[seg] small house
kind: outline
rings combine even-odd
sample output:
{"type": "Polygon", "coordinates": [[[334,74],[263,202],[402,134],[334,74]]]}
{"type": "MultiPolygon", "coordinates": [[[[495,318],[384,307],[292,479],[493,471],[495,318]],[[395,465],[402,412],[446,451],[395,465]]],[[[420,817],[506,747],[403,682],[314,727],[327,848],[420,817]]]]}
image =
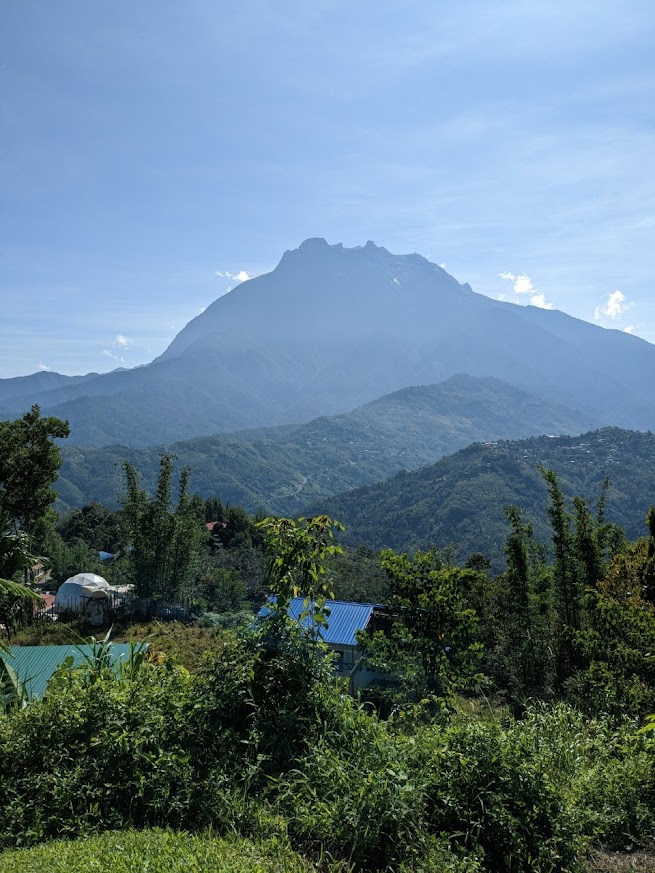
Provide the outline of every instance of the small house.
{"type": "MultiPolygon", "coordinates": [[[[353,693],[380,678],[377,673],[367,668],[365,659],[357,641],[357,633],[369,630],[373,624],[377,615],[383,613],[384,607],[378,604],[363,603],[329,600],[326,605],[330,610],[327,627],[316,626],[316,634],[337,656],[335,667],[339,675],[350,680],[350,689],[353,693]]],[[[300,622],[300,617],[305,610],[304,597],[296,597],[291,600],[288,611],[290,618],[300,622]]],[[[306,616],[302,621],[302,626],[310,631],[311,618],[306,616]]],[[[262,606],[259,616],[265,616],[268,612],[268,607],[262,606]]]]}
{"type": "MultiPolygon", "coordinates": [[[[35,646],[11,646],[4,658],[6,662],[15,672],[20,682],[24,685],[28,699],[43,697],[50,680],[59,667],[69,656],[72,660],[73,669],[92,659],[94,655],[94,647],[88,644],[76,645],[65,645],[35,646]]],[[[132,646],[128,644],[109,643],[109,662],[112,670],[116,673],[120,670],[122,664],[128,664],[133,654],[132,646]]],[[[142,643],[143,647],[147,648],[148,643],[142,643]]]]}

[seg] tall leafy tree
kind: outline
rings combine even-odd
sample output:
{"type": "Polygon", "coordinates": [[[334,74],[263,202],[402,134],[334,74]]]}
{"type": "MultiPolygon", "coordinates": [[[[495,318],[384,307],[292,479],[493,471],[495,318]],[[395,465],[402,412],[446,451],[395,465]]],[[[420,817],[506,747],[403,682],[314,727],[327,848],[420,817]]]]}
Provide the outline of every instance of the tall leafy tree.
{"type": "Polygon", "coordinates": [[[151,497],[141,486],[136,468],[127,462],[124,467],[126,488],[122,503],[130,573],[139,596],[173,599],[181,594],[191,581],[197,567],[202,544],[205,537],[201,509],[189,495],[188,488],[190,473],[186,467],[180,474],[177,503],[173,504],[172,491],[173,457],[165,454],[160,460],[160,471],[155,495],[151,497]]]}
{"type": "Polygon", "coordinates": [[[476,613],[469,605],[468,591],[475,585],[476,570],[445,566],[436,551],[416,552],[414,558],[385,549],[382,553],[381,564],[389,579],[389,594],[387,605],[390,621],[388,632],[379,631],[369,636],[360,634],[360,643],[371,666],[395,678],[408,699],[416,702],[427,696],[444,698],[479,681],[483,648],[478,639],[478,623],[476,613]]]}
{"type": "Polygon", "coordinates": [[[488,646],[487,661],[490,672],[499,688],[506,690],[514,702],[524,704],[528,699],[549,697],[552,693],[554,661],[552,650],[552,628],[551,579],[542,548],[535,542],[532,524],[524,524],[519,507],[511,506],[506,509],[510,529],[505,546],[506,571],[496,579],[493,588],[493,603],[489,624],[493,627],[488,646]]]}
{"type": "Polygon", "coordinates": [[[651,508],[646,518],[650,535],[625,546],[610,557],[602,578],[589,595],[588,619],[584,628],[578,635],[577,642],[585,657],[585,671],[578,676],[575,684],[570,690],[577,704],[594,711],[606,711],[618,715],[643,715],[655,709],[655,607],[654,589],[655,579],[655,509],[651,508]]]}
{"type": "Polygon", "coordinates": [[[20,528],[32,535],[40,523],[50,519],[50,508],[56,496],[51,484],[56,480],[61,463],[60,450],[55,440],[68,437],[70,431],[68,423],[54,417],[41,417],[39,405],[34,405],[30,411],[17,420],[0,422],[0,508],[8,513],[16,529],[20,528]]]}

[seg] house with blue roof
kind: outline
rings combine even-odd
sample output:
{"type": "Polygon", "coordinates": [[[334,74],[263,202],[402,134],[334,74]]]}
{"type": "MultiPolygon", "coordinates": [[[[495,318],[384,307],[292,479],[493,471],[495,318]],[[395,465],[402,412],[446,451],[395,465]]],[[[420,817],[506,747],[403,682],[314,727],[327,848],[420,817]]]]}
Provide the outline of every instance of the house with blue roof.
{"type": "MultiPolygon", "coordinates": [[[[20,682],[24,683],[27,696],[29,699],[42,697],[46,690],[48,683],[58,668],[68,657],[72,657],[72,667],[76,668],[93,657],[93,646],[86,644],[78,645],[65,645],[33,646],[11,646],[4,658],[7,664],[13,668],[20,682]]],[[[132,646],[128,643],[109,643],[109,660],[112,670],[119,672],[121,664],[128,664],[132,653],[132,646]]],[[[144,648],[148,647],[148,643],[141,643],[144,648]]]]}
{"type": "MultiPolygon", "coordinates": [[[[325,643],[337,656],[335,667],[339,675],[349,679],[351,692],[355,693],[361,688],[370,683],[381,678],[379,674],[367,668],[365,659],[357,641],[356,633],[370,630],[375,623],[375,618],[383,613],[384,607],[379,604],[361,603],[329,600],[326,605],[330,610],[327,627],[320,625],[312,625],[312,616],[307,616],[301,621],[300,617],[305,610],[304,597],[296,597],[291,600],[288,610],[289,617],[299,622],[307,631],[311,631],[325,643]]],[[[266,605],[259,610],[259,617],[265,617],[270,610],[266,605]]]]}

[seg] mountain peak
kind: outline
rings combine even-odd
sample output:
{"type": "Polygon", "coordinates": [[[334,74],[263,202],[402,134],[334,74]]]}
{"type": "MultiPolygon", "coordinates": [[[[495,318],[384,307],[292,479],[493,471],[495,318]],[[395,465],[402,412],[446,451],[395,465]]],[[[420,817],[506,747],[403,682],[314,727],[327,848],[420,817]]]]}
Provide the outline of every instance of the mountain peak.
{"type": "Polygon", "coordinates": [[[305,239],[296,249],[286,250],[278,266],[284,268],[298,264],[309,265],[331,263],[338,264],[345,259],[349,266],[358,261],[363,264],[378,263],[386,267],[394,262],[408,264],[416,266],[428,267],[432,270],[441,270],[422,256],[416,253],[400,255],[394,254],[382,246],[378,246],[374,241],[368,240],[365,245],[346,247],[341,243],[329,244],[322,236],[305,239]]]}
{"type": "MultiPolygon", "coordinates": [[[[323,237],[313,237],[305,240],[301,243],[298,250],[301,251],[321,251],[331,247],[323,237]]],[[[343,247],[339,243],[338,246],[332,246],[335,247],[343,247]]]]}

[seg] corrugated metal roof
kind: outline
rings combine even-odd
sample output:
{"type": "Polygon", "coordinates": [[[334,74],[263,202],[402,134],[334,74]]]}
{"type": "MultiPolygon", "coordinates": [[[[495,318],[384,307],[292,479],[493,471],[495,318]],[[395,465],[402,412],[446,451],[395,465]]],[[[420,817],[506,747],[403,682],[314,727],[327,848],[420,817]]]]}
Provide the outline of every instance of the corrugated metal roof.
{"type": "MultiPolygon", "coordinates": [[[[41,697],[45,691],[48,682],[57,668],[69,655],[73,656],[75,666],[79,666],[84,660],[83,652],[91,656],[92,646],[82,644],[79,648],[74,645],[57,645],[55,646],[12,646],[6,659],[16,672],[19,679],[26,683],[26,689],[29,697],[41,697]]],[[[120,661],[129,659],[130,644],[121,644],[111,643],[111,650],[112,665],[117,666],[120,661]]]]}
{"type": "MultiPolygon", "coordinates": [[[[330,600],[326,603],[330,610],[330,614],[327,618],[328,628],[320,628],[320,636],[327,644],[353,646],[357,645],[356,632],[363,630],[367,627],[373,609],[381,607],[377,604],[349,602],[330,600]]],[[[296,597],[291,600],[289,608],[289,616],[297,621],[303,611],[304,598],[296,597]]],[[[259,612],[259,616],[265,616],[269,608],[265,606],[259,612]]],[[[303,627],[310,628],[310,619],[303,619],[303,627]]]]}

